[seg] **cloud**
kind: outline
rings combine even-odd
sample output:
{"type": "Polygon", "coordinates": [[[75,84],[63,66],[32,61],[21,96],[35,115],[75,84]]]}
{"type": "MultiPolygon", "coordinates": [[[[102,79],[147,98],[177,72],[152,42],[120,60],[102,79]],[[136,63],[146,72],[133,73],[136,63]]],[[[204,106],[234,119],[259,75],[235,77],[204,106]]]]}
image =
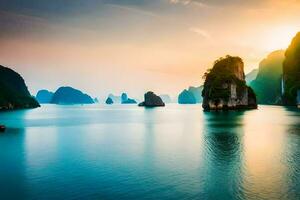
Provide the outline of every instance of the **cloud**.
{"type": "Polygon", "coordinates": [[[134,13],[147,16],[152,17],[161,17],[153,12],[148,11],[135,7],[122,5],[112,4],[108,4],[110,7],[119,9],[134,13]]]}
{"type": "Polygon", "coordinates": [[[204,38],[211,40],[212,38],[210,34],[206,31],[199,28],[193,27],[192,27],[188,30],[199,35],[203,37],[204,38]]]}
{"type": "Polygon", "coordinates": [[[208,6],[204,3],[199,1],[191,0],[169,0],[169,3],[174,4],[181,4],[186,6],[189,5],[195,5],[201,7],[206,7],[208,6]]]}
{"type": "Polygon", "coordinates": [[[214,6],[212,7],[225,6],[245,6],[256,5],[262,3],[264,3],[269,1],[271,0],[253,0],[249,1],[243,0],[169,0],[169,3],[174,4],[190,5],[195,5],[201,7],[209,7],[214,6]]]}

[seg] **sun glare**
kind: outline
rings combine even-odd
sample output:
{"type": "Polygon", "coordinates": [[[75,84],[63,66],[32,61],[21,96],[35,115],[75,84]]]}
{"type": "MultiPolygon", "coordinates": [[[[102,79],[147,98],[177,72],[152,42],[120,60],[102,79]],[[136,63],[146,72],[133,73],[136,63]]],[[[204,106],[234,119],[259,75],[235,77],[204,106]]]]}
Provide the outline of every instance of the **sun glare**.
{"type": "Polygon", "coordinates": [[[277,27],[269,31],[266,36],[266,42],[265,46],[267,51],[273,51],[279,49],[286,49],[289,45],[291,42],[291,41],[298,31],[297,27],[293,26],[280,26],[282,27],[277,27]]]}

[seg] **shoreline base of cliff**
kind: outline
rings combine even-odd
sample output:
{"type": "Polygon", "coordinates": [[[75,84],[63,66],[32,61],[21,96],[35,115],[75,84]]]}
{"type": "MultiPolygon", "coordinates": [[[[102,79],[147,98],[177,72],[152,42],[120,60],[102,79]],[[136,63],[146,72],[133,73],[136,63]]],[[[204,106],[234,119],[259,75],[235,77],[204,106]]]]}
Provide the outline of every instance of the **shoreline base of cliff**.
{"type": "Polygon", "coordinates": [[[213,108],[207,107],[203,107],[203,110],[207,112],[208,111],[240,111],[253,110],[258,109],[258,106],[256,105],[251,106],[247,105],[248,106],[239,105],[238,106],[230,107],[225,106],[218,108],[219,107],[213,108]]]}

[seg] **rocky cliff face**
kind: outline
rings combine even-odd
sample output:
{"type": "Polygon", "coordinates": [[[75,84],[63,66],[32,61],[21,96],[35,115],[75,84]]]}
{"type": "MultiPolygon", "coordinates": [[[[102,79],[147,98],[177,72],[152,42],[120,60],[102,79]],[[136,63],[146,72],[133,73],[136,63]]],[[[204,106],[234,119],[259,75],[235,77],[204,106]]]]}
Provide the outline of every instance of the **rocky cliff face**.
{"type": "Polygon", "coordinates": [[[246,85],[244,71],[244,65],[242,59],[238,57],[227,56],[226,58],[221,58],[215,62],[213,68],[211,69],[204,75],[205,79],[204,88],[202,93],[203,99],[203,103],[202,105],[205,110],[216,110],[239,109],[246,109],[257,108],[256,97],[252,89],[246,85]]]}
{"type": "Polygon", "coordinates": [[[56,104],[67,104],[65,105],[72,104],[93,104],[94,102],[92,98],[89,95],[85,94],[78,90],[71,87],[60,87],[54,94],[52,98],[51,103],[56,104]]]}
{"type": "Polygon", "coordinates": [[[284,55],[285,51],[281,50],[280,50],[270,53],[265,59],[260,62],[259,67],[259,71],[257,76],[255,80],[254,80],[250,83],[251,89],[252,87],[254,91],[257,96],[257,99],[258,103],[263,104],[281,104],[281,99],[282,93],[281,95],[282,64],[284,59],[284,55]]]}
{"type": "Polygon", "coordinates": [[[160,97],[153,93],[153,92],[150,91],[148,92],[144,95],[144,102],[140,103],[139,106],[150,107],[158,107],[165,106],[165,104],[160,97]]]}
{"type": "Polygon", "coordinates": [[[293,39],[285,54],[285,59],[283,63],[283,81],[284,85],[283,104],[286,105],[296,105],[297,103],[297,92],[300,91],[300,31],[293,39]]]}
{"type": "Polygon", "coordinates": [[[14,109],[33,108],[39,107],[39,103],[31,96],[28,90],[24,80],[19,74],[12,70],[8,68],[1,66],[0,67],[0,110],[10,110],[14,109]]]}

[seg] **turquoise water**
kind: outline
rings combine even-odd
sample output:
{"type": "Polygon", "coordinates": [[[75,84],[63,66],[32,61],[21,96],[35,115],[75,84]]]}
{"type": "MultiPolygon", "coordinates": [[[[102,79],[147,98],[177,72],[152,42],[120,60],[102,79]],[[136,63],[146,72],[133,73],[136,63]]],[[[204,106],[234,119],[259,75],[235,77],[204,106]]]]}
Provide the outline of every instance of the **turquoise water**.
{"type": "Polygon", "coordinates": [[[48,105],[34,110],[7,112],[0,113],[0,123],[6,124],[9,130],[4,134],[0,134],[0,199],[300,199],[300,111],[291,109],[272,106],[260,106],[259,110],[240,112],[202,112],[200,105],[192,106],[169,105],[164,108],[146,109],[133,106],[52,106],[48,105]]]}

